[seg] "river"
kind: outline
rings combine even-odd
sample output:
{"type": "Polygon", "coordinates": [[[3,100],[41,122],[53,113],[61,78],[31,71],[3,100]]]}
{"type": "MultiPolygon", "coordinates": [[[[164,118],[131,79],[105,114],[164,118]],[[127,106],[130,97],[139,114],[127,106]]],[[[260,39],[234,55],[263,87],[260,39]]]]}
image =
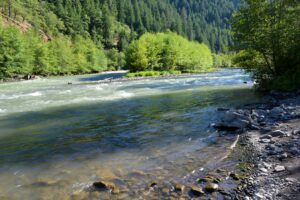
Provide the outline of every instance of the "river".
{"type": "Polygon", "coordinates": [[[252,82],[249,76],[239,69],[227,69],[212,73],[207,73],[171,78],[154,79],[98,84],[97,81],[109,77],[120,77],[124,74],[87,75],[63,77],[44,78],[37,80],[0,84],[0,199],[69,199],[83,192],[87,193],[90,199],[111,199],[111,194],[103,192],[102,193],[88,190],[94,181],[101,180],[108,180],[115,183],[121,190],[120,198],[131,199],[150,195],[144,190],[151,181],[156,180],[164,182],[170,181],[184,181],[193,170],[210,168],[215,166],[223,155],[227,147],[235,139],[230,136],[220,138],[213,128],[208,125],[218,119],[217,107],[232,107],[258,101],[260,97],[255,94],[252,88],[252,82]]]}

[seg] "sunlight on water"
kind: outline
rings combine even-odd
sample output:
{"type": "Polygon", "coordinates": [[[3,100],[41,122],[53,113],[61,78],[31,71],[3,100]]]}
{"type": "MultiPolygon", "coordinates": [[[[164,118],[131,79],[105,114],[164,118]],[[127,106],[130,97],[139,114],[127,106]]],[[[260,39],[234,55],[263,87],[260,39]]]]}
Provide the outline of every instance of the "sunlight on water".
{"type": "MultiPolygon", "coordinates": [[[[144,190],[152,179],[165,181],[178,180],[186,181],[185,176],[196,169],[213,167],[223,155],[228,145],[234,138],[230,136],[220,139],[213,129],[208,125],[218,119],[216,108],[224,106],[228,107],[240,105],[256,101],[259,97],[251,90],[251,79],[242,70],[223,70],[219,72],[166,79],[146,80],[99,84],[100,75],[88,75],[82,76],[60,77],[24,82],[0,84],[0,152],[0,179],[5,181],[0,181],[0,199],[68,199],[80,194],[84,191],[89,194],[91,199],[99,199],[100,194],[96,194],[87,192],[93,182],[99,180],[111,180],[129,195],[128,199],[145,195],[144,190]]],[[[101,193],[101,199],[110,199],[109,193],[101,193]]]]}

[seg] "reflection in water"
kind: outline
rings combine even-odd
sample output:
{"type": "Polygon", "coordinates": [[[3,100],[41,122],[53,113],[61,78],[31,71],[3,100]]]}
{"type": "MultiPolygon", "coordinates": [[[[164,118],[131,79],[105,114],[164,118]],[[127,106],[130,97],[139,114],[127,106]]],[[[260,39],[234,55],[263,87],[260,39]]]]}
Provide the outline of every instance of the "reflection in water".
{"type": "MultiPolygon", "coordinates": [[[[15,94],[11,94],[11,85],[0,86],[4,91],[1,96],[4,100],[0,101],[0,107],[10,105],[4,109],[9,111],[0,117],[0,179],[6,181],[0,183],[0,197],[8,197],[12,199],[33,199],[43,197],[47,199],[67,198],[89,188],[92,182],[101,179],[113,181],[131,197],[143,196],[144,189],[151,180],[172,180],[181,179],[188,173],[197,168],[213,166],[222,155],[232,139],[229,135],[226,141],[218,137],[214,130],[209,128],[209,124],[217,119],[216,107],[225,106],[234,106],[254,101],[258,99],[250,88],[241,84],[248,77],[238,70],[213,73],[207,77],[202,75],[177,79],[140,81],[107,85],[100,85],[104,89],[99,91],[99,85],[80,85],[68,86],[61,83],[69,81],[61,78],[37,83],[33,82],[29,87],[23,87],[21,83],[12,83],[17,88],[15,94]],[[102,101],[109,95],[120,93],[124,94],[112,101],[102,101]],[[34,103],[48,100],[50,105],[36,108],[34,103]],[[30,93],[38,89],[43,96],[27,96],[22,93],[30,93]],[[86,99],[80,103],[72,101],[77,98],[86,99]],[[18,109],[14,107],[13,103],[19,103],[18,109]],[[89,98],[100,99],[91,102],[89,98]],[[125,94],[135,94],[129,98],[125,94]],[[217,86],[223,83],[228,86],[217,86]]],[[[95,79],[80,77],[78,81],[95,79]]],[[[100,197],[105,199],[106,192],[100,197]]]]}

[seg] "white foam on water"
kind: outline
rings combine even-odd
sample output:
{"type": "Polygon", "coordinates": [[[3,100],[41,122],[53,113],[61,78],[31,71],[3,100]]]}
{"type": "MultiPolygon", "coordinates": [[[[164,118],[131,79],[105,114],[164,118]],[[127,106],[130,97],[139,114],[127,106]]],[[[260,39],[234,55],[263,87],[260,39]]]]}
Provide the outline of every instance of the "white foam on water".
{"type": "Polygon", "coordinates": [[[124,91],[120,91],[118,94],[118,96],[125,98],[129,98],[135,95],[132,93],[131,93],[124,91]]]}
{"type": "Polygon", "coordinates": [[[42,93],[37,91],[37,92],[30,93],[26,95],[22,95],[25,96],[34,96],[32,97],[42,96],[42,93]]]}
{"type": "Polygon", "coordinates": [[[5,109],[0,109],[0,113],[4,113],[8,110],[5,109]]]}
{"type": "Polygon", "coordinates": [[[61,94],[69,94],[73,92],[70,90],[65,90],[58,93],[61,94]]]}
{"type": "Polygon", "coordinates": [[[24,97],[33,97],[42,96],[43,94],[41,92],[37,91],[38,92],[34,92],[26,94],[20,94],[10,95],[12,96],[8,95],[1,95],[0,98],[1,100],[5,100],[18,99],[24,97]]]}
{"type": "Polygon", "coordinates": [[[86,86],[89,88],[94,89],[100,91],[105,90],[99,85],[94,85],[92,86],[86,86]]]}

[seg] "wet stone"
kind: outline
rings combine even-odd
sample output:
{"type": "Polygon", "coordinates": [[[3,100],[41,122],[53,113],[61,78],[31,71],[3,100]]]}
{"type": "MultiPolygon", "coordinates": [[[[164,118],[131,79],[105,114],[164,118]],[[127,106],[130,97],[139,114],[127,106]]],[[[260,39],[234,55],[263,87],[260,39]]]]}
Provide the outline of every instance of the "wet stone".
{"type": "Polygon", "coordinates": [[[182,193],[184,191],[185,187],[184,185],[178,183],[176,184],[175,184],[174,188],[176,192],[181,192],[182,193]]]}
{"type": "Polygon", "coordinates": [[[156,187],[158,185],[157,182],[152,182],[150,185],[150,187],[156,187]]]}
{"type": "Polygon", "coordinates": [[[230,176],[231,177],[235,180],[239,180],[239,176],[235,173],[231,173],[230,176]]]}
{"type": "Polygon", "coordinates": [[[114,192],[114,191],[118,191],[118,189],[115,185],[114,183],[104,181],[100,181],[98,182],[94,182],[93,185],[96,189],[103,190],[108,190],[114,192]]]}
{"type": "Polygon", "coordinates": [[[200,196],[206,194],[202,191],[204,190],[200,187],[193,185],[191,188],[191,193],[196,196],[200,196]]]}
{"type": "Polygon", "coordinates": [[[169,195],[170,190],[168,189],[170,188],[165,188],[167,187],[163,188],[162,188],[161,192],[162,190],[162,194],[167,195],[169,195]]]}
{"type": "Polygon", "coordinates": [[[271,135],[273,137],[282,137],[286,135],[286,133],[280,130],[276,130],[272,132],[271,135]]]}
{"type": "Polygon", "coordinates": [[[270,135],[263,135],[265,136],[261,136],[260,139],[271,139],[273,137],[270,135]]]}
{"type": "Polygon", "coordinates": [[[212,183],[208,183],[207,185],[206,183],[205,190],[208,192],[212,192],[210,193],[217,191],[219,188],[218,184],[212,183]]]}

